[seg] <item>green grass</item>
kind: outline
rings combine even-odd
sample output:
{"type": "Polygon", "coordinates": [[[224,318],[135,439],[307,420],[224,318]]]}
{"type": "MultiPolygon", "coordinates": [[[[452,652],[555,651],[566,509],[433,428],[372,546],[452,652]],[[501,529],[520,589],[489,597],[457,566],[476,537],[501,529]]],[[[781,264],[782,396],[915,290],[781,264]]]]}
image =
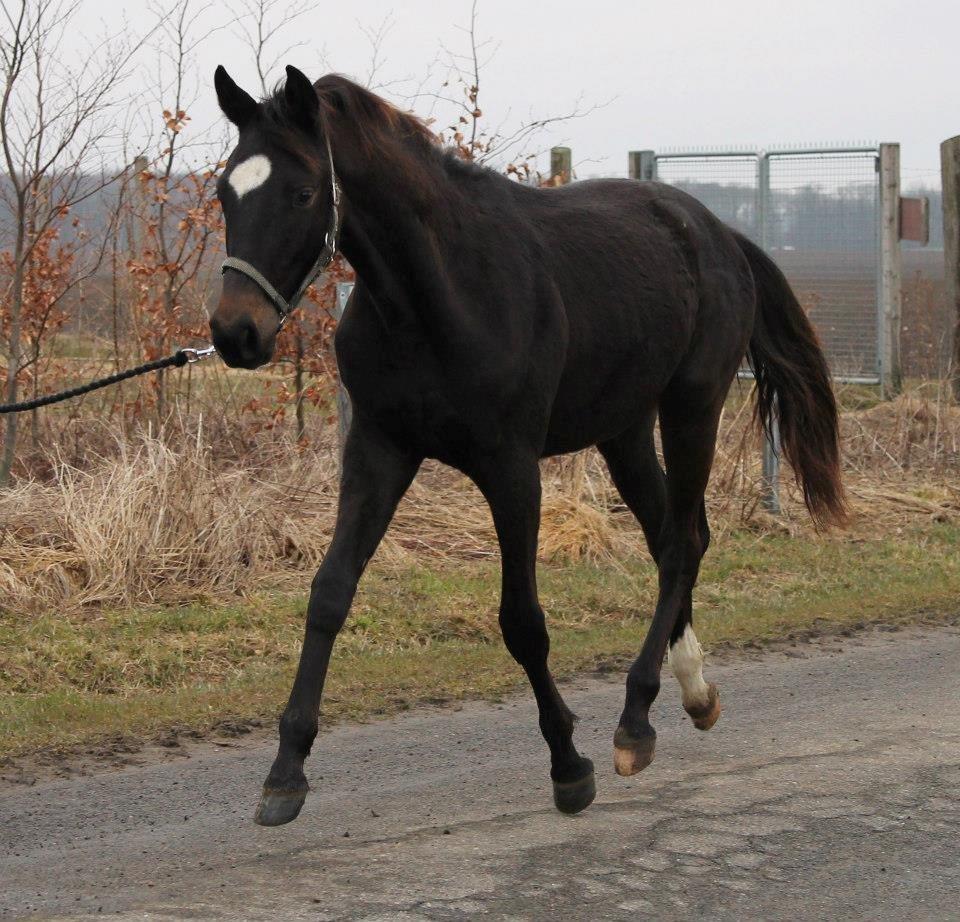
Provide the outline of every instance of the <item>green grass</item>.
{"type": "MultiPolygon", "coordinates": [[[[10,612],[0,614],[0,756],[53,745],[75,746],[118,734],[142,739],[174,727],[207,731],[221,722],[271,717],[283,706],[298,653],[306,597],[268,593],[232,606],[194,604],[188,607],[24,618],[10,612]]],[[[866,540],[840,536],[815,539],[732,531],[715,544],[705,560],[694,603],[697,632],[705,646],[759,644],[809,632],[852,629],[873,622],[952,620],[960,609],[960,527],[940,524],[866,540]]],[[[326,721],[388,713],[420,703],[498,696],[521,684],[522,675],[503,650],[496,621],[499,575],[495,561],[393,571],[374,564],[364,581],[333,659],[323,711],[326,721]]],[[[656,581],[650,561],[637,557],[603,569],[589,564],[540,568],[541,597],[551,626],[553,667],[560,676],[627,658],[638,650],[655,597],[656,581]]]]}

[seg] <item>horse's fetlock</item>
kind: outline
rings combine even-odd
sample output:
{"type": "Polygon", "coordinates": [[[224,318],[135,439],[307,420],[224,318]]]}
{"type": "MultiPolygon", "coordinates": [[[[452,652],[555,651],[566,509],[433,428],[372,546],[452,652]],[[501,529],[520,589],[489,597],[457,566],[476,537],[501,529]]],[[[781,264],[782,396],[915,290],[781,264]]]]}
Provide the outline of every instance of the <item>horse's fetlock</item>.
{"type": "Polygon", "coordinates": [[[548,740],[569,740],[572,736],[574,729],[575,717],[568,709],[564,709],[542,714],[539,719],[539,724],[543,737],[548,740]]]}
{"type": "Polygon", "coordinates": [[[280,718],[279,727],[281,740],[290,745],[293,750],[305,757],[309,754],[312,744],[318,733],[318,721],[316,717],[310,717],[299,712],[285,713],[280,718]]]}

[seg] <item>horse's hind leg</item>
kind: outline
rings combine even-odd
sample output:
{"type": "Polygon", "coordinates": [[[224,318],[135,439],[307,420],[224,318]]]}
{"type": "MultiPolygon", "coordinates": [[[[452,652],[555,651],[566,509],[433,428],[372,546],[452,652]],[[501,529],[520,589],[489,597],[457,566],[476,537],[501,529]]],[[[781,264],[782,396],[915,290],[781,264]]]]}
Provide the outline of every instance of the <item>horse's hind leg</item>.
{"type": "MultiPolygon", "coordinates": [[[[689,627],[692,608],[692,592],[709,536],[705,528],[703,501],[713,456],[722,401],[700,412],[679,401],[661,407],[661,429],[666,467],[666,496],[660,533],[653,549],[659,572],[659,596],[654,616],[639,657],[628,672],[626,702],[615,737],[615,766],[618,773],[629,776],[645,768],[653,759],[656,735],[648,719],[649,708],[659,691],[661,665],[669,641],[674,645],[673,662],[684,664],[676,669],[682,685],[687,682],[692,693],[700,693],[699,646],[689,627]]],[[[648,454],[645,459],[639,457],[633,477],[627,474],[624,448],[603,447],[618,486],[630,508],[642,509],[641,500],[644,490],[656,489],[648,454]]],[[[700,697],[688,698],[684,686],[685,700],[699,708],[700,697]]],[[[640,520],[649,535],[653,522],[640,520]]],[[[714,688],[714,703],[720,712],[714,688]]]]}
{"type": "Polygon", "coordinates": [[[538,601],[535,570],[540,511],[541,489],[538,461],[534,454],[518,453],[473,475],[489,504],[501,549],[502,563],[502,590],[499,620],[505,644],[513,657],[526,672],[538,704],[540,728],[551,752],[551,771],[555,805],[564,813],[577,813],[591,804],[596,794],[592,761],[578,754],[572,739],[575,718],[566,705],[556,687],[548,666],[549,640],[543,611],[538,601]]]}
{"type": "MultiPolygon", "coordinates": [[[[666,508],[666,478],[657,458],[653,434],[654,421],[652,417],[636,428],[612,441],[599,445],[618,491],[641,525],[654,561],[659,563],[662,529],[666,508]]],[[[683,705],[699,729],[708,730],[720,716],[719,695],[716,686],[705,682],[702,673],[703,653],[692,629],[692,592],[685,601],[671,634],[668,661],[681,686],[683,705]]],[[[710,538],[705,506],[701,500],[698,517],[699,535],[705,554],[710,538]]]]}
{"type": "Polygon", "coordinates": [[[654,439],[655,414],[651,414],[637,426],[615,439],[597,446],[603,456],[615,485],[624,501],[639,522],[655,564],[659,561],[660,542],[666,507],[666,477],[657,457],[654,439]]]}

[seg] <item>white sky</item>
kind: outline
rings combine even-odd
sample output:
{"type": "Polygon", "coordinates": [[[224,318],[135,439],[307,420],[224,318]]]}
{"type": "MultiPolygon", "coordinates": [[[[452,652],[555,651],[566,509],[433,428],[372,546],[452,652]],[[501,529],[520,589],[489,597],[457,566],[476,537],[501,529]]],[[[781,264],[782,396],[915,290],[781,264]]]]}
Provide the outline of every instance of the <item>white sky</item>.
{"type": "MultiPolygon", "coordinates": [[[[538,141],[540,150],[558,143],[570,144],[580,176],[625,173],[627,150],[708,145],[773,145],[791,142],[901,141],[904,186],[939,183],[939,141],[960,132],[960,4],[955,0],[916,0],[910,3],[885,0],[727,0],[581,1],[479,0],[478,34],[498,47],[481,74],[481,106],[495,123],[564,113],[581,97],[584,105],[608,103],[582,120],[561,124],[538,141]]],[[[468,24],[472,0],[353,0],[318,0],[290,31],[287,40],[305,42],[285,57],[314,79],[330,68],[364,79],[370,65],[370,46],[360,26],[376,28],[389,17],[393,24],[382,43],[380,80],[414,79],[396,88],[412,92],[443,44],[456,51],[468,51],[467,37],[456,27],[468,24]]],[[[199,98],[192,110],[195,127],[214,123],[218,117],[212,86],[213,68],[220,62],[249,90],[257,88],[249,54],[230,30],[214,33],[198,51],[199,98]]],[[[97,30],[102,16],[93,4],[82,13],[81,25],[97,30]]],[[[142,21],[142,4],[126,3],[131,22],[142,21]]],[[[443,82],[439,65],[427,89],[443,82]]],[[[421,115],[430,113],[428,99],[414,107],[421,115]]],[[[217,3],[207,16],[223,15],[223,4],[217,3]]]]}

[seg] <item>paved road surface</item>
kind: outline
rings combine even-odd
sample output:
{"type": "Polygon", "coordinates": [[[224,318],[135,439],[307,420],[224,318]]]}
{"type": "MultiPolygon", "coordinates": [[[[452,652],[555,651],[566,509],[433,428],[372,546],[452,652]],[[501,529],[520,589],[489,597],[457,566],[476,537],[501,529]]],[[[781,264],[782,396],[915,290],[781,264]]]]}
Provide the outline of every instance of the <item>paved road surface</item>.
{"type": "Polygon", "coordinates": [[[295,825],[263,830],[250,822],[261,780],[273,755],[272,743],[203,752],[189,759],[72,780],[5,788],[0,794],[0,917],[152,919],[347,920],[458,920],[477,915],[504,920],[661,919],[960,919],[960,631],[931,629],[842,639],[757,658],[709,663],[709,677],[721,686],[725,711],[714,731],[700,735],[683,715],[671,677],[656,707],[658,755],[650,769],[630,780],[612,774],[610,743],[621,700],[620,683],[590,678],[568,685],[567,698],[582,717],[577,740],[598,765],[599,801],[580,817],[562,817],[551,808],[545,755],[526,696],[499,706],[471,705],[457,711],[423,712],[374,725],[338,728],[321,736],[309,769],[314,790],[295,825]]]}

